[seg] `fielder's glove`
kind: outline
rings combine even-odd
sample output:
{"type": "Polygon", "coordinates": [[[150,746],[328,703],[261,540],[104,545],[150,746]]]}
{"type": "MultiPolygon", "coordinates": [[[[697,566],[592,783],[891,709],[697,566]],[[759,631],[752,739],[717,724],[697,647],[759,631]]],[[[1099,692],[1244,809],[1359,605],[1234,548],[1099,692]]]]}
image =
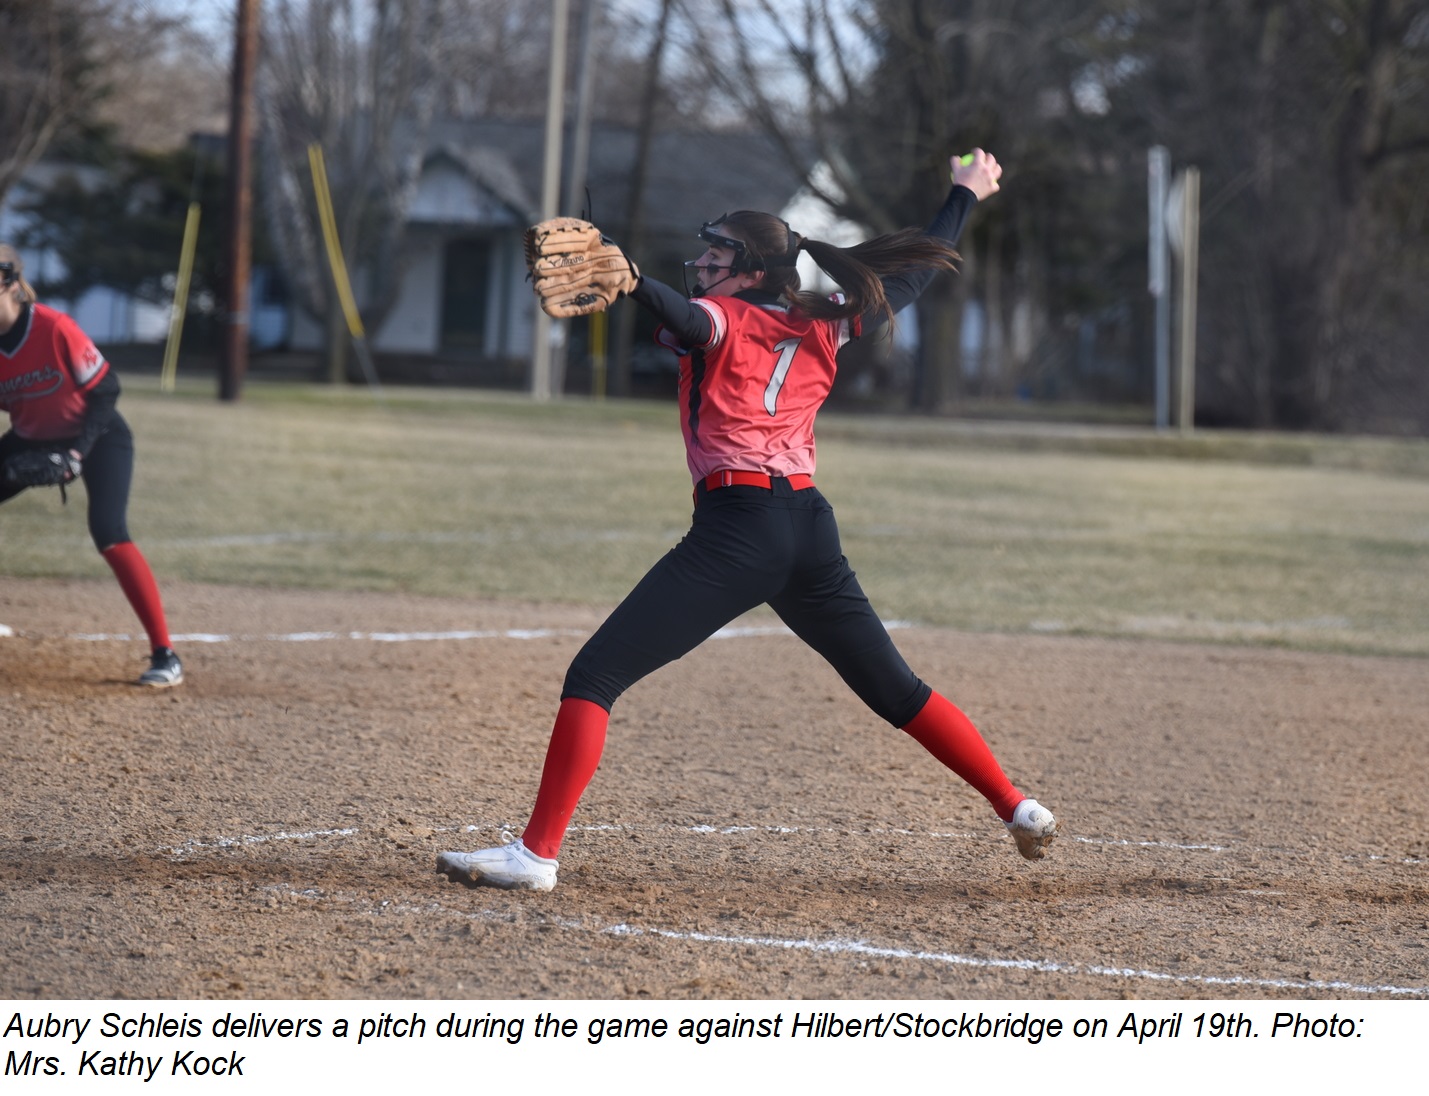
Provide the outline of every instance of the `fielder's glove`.
{"type": "Polygon", "coordinates": [[[7,482],[24,486],[63,486],[80,476],[82,463],[67,450],[31,449],[14,454],[4,464],[4,475],[7,482]]]}
{"type": "Polygon", "coordinates": [[[526,260],[533,287],[543,310],[553,318],[568,318],[605,310],[616,300],[635,289],[640,277],[638,270],[618,246],[603,236],[593,224],[576,218],[555,218],[527,228],[524,238],[526,260]]]}

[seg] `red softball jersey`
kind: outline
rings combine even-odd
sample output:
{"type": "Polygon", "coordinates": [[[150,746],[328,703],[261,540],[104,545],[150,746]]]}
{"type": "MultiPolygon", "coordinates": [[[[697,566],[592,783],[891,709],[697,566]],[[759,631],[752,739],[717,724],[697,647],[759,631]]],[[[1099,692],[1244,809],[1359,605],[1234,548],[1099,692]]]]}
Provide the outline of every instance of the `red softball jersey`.
{"type": "MultiPolygon", "coordinates": [[[[681,415],[689,468],[695,483],[720,470],[753,471],[779,477],[815,472],[814,419],[834,384],[837,351],[857,334],[856,321],[813,319],[781,304],[750,302],[737,297],[700,298],[692,302],[707,311],[715,328],[709,344],[682,354],[679,381],[681,415]]],[[[661,330],[661,341],[670,346],[670,334],[661,330]]]]}
{"type": "Polygon", "coordinates": [[[13,352],[0,351],[0,407],[9,413],[14,432],[26,440],[46,441],[70,438],[80,434],[86,407],[85,395],[104,375],[110,366],[91,340],[69,316],[36,302],[19,322],[28,324],[13,352]]]}

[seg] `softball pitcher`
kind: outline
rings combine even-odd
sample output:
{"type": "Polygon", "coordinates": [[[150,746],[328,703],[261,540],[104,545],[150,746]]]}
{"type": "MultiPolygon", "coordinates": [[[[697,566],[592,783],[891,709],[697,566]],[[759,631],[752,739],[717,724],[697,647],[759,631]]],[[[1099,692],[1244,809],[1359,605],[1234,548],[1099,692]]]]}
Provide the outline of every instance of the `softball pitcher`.
{"type": "Polygon", "coordinates": [[[34,291],[23,277],[23,263],[15,249],[0,243],[0,407],[10,415],[11,429],[0,437],[0,503],[33,486],[66,485],[77,478],[84,482],[88,499],[88,526],[93,542],[112,571],[146,631],[151,647],[150,667],[139,676],[138,684],[159,688],[177,686],[184,680],[181,662],[172,648],[158,587],[145,558],[129,537],[126,514],[133,469],[133,438],[128,426],[115,408],[120,392],[118,379],[98,349],[70,317],[36,302],[34,291]]]}
{"type": "MultiPolygon", "coordinates": [[[[883,321],[916,299],[939,270],[954,267],[954,245],[975,203],[998,190],[1002,170],[993,156],[981,151],[951,161],[954,185],[928,230],[904,230],[846,249],[801,237],[775,215],[745,211],[726,214],[701,228],[705,252],[687,266],[688,297],[629,268],[628,294],[662,321],[657,338],[680,356],[679,403],[688,464],[695,487],[694,523],[684,539],[653,567],[585,645],[568,670],[533,812],[519,840],[496,848],[439,854],[437,870],[457,882],[547,891],[556,885],[558,852],[571,817],[601,758],[611,706],[633,683],[688,652],[735,617],[766,602],[793,632],[825,658],[871,710],[911,736],[988,800],[1027,859],[1042,859],[1057,830],[1053,813],[1014,787],[968,716],[917,677],[898,652],[843,555],[833,511],[813,482],[815,466],[814,418],[833,386],[838,350],[865,327],[883,321]],[[832,298],[799,291],[798,254],[807,253],[844,291],[832,298]]],[[[577,265],[567,256],[551,263],[555,270],[577,265]]],[[[527,250],[535,269],[540,240],[527,250]]]]}

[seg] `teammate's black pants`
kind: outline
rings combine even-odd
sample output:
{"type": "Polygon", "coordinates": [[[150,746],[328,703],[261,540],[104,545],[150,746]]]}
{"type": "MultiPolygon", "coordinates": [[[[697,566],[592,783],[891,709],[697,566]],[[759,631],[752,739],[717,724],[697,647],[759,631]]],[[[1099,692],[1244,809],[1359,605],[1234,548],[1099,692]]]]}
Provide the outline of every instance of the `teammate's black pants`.
{"type": "Polygon", "coordinates": [[[927,702],[932,690],[909,669],[860,587],[842,552],[833,509],[816,488],[795,491],[781,478],[771,488],[732,486],[710,491],[698,487],[692,529],[645,576],[585,645],[568,670],[562,697],[588,700],[608,709],[636,681],[685,654],[740,614],[767,602],[792,631],[826,659],[873,712],[897,727],[906,726],[927,702]]]}
{"type": "MultiPolygon", "coordinates": [[[[127,507],[133,473],[134,447],[132,433],[122,417],[114,411],[104,432],[100,434],[83,462],[81,474],[88,500],[88,527],[96,548],[102,550],[130,540],[127,528],[127,507]]],[[[0,467],[12,455],[26,449],[51,449],[67,447],[67,441],[29,441],[10,431],[0,437],[0,467]]],[[[27,488],[0,480],[0,503],[14,496],[27,488]]]]}

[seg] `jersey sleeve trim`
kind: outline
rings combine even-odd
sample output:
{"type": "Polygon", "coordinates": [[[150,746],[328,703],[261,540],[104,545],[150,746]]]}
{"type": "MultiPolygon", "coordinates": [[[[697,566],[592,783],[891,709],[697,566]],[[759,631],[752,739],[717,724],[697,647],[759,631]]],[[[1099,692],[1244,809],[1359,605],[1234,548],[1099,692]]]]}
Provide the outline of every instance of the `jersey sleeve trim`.
{"type": "Polygon", "coordinates": [[[69,315],[56,312],[54,334],[55,348],[58,356],[70,373],[77,388],[82,392],[88,392],[99,382],[108,370],[109,364],[93,342],[69,315]]]}
{"type": "Polygon", "coordinates": [[[726,336],[728,329],[728,318],[726,312],[711,299],[697,298],[690,303],[703,309],[710,317],[713,329],[710,339],[698,349],[709,350],[719,345],[726,336]]]}

